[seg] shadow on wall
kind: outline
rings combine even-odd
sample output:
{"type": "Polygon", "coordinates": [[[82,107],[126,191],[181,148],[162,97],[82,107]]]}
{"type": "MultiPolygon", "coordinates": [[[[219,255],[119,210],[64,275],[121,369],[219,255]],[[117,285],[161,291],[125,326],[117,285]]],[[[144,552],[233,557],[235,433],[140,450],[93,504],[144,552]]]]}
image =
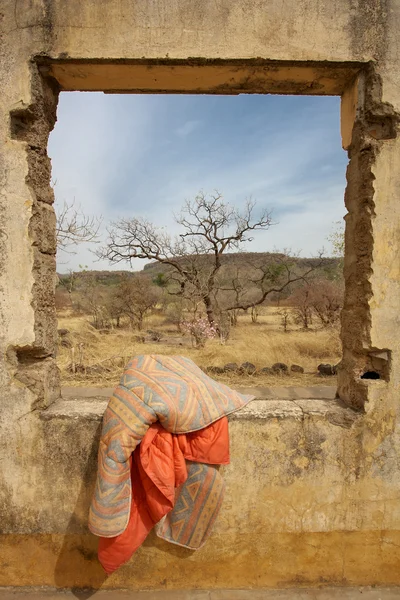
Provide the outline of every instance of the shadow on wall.
{"type": "MultiPolygon", "coordinates": [[[[195,551],[168,543],[157,537],[154,530],[150,534],[142,545],[141,557],[137,556],[136,564],[128,563],[120,568],[112,578],[112,582],[107,583],[108,579],[99,562],[97,556],[98,538],[90,533],[87,525],[89,505],[92,495],[97,467],[97,457],[99,441],[101,430],[101,424],[99,424],[91,445],[85,468],[81,475],[82,482],[73,513],[70,518],[67,526],[65,535],[60,536],[60,547],[53,550],[57,557],[54,572],[54,585],[58,588],[69,588],[79,600],[86,600],[103,587],[114,587],[123,588],[127,583],[128,579],[131,586],[132,577],[140,585],[140,573],[148,559],[149,554],[154,561],[154,549],[165,555],[169,555],[178,560],[185,559],[193,555],[195,551]],[[125,569],[129,569],[129,575],[125,569]]],[[[167,579],[159,581],[161,589],[167,585],[167,579]]],[[[55,536],[50,543],[54,544],[55,536]]]]}
{"type": "Polygon", "coordinates": [[[101,430],[101,424],[98,425],[87,460],[85,470],[82,474],[82,483],[75,507],[70,519],[63,537],[61,547],[57,554],[57,559],[54,572],[54,580],[56,588],[71,588],[75,596],[81,600],[91,597],[103,584],[107,577],[97,559],[97,553],[98,539],[89,530],[87,526],[88,518],[88,501],[91,497],[94,484],[93,474],[97,472],[97,457],[99,441],[101,430]],[[88,490],[88,482],[93,482],[90,490],[88,490]],[[82,523],[86,531],[82,534],[82,523]]]}

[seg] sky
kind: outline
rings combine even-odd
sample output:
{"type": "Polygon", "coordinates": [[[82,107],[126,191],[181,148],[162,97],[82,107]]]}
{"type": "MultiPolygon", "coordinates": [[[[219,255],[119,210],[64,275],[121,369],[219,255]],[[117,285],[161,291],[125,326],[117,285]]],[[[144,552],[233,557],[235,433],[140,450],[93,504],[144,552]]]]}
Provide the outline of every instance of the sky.
{"type": "MultiPolygon", "coordinates": [[[[264,252],[289,249],[304,257],[313,256],[324,247],[329,255],[331,248],[327,237],[337,221],[341,221],[345,213],[344,194],[347,155],[341,148],[339,115],[340,99],[335,97],[252,95],[227,96],[201,95],[108,95],[101,93],[65,92],[60,95],[56,125],[50,136],[49,145],[57,211],[66,202],[73,202],[87,215],[101,217],[101,240],[105,241],[109,224],[123,217],[144,217],[174,234],[180,232],[173,219],[187,199],[193,199],[200,190],[207,193],[217,190],[223,194],[225,201],[239,208],[249,198],[256,201],[256,213],[265,208],[271,211],[274,225],[266,231],[257,233],[244,250],[264,252]]],[[[92,269],[130,269],[129,264],[110,265],[107,261],[99,261],[93,252],[95,245],[82,245],[71,249],[77,254],[59,252],[58,271],[78,270],[80,265],[92,269]]],[[[136,258],[131,267],[135,270],[141,270],[145,263],[136,258]]]]}

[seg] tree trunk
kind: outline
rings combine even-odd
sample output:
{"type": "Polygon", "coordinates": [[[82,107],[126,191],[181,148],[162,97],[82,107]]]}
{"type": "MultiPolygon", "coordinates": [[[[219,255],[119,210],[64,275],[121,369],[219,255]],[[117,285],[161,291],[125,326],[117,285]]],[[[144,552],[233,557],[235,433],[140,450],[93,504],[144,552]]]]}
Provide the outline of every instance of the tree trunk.
{"type": "Polygon", "coordinates": [[[207,295],[203,297],[203,300],[206,308],[206,312],[207,316],[210,326],[214,328],[218,334],[220,333],[218,324],[217,323],[215,319],[214,310],[212,303],[211,297],[207,295]]]}

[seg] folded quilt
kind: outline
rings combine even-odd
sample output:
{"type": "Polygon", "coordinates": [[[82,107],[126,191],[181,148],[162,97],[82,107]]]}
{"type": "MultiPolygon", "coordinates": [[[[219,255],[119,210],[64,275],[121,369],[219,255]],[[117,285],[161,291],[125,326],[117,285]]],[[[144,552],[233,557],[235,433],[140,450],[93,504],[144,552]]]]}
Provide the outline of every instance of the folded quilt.
{"type": "Polygon", "coordinates": [[[131,462],[132,499],[128,524],[124,532],[113,538],[100,537],[98,553],[99,560],[108,575],[126,562],[143,542],[153,527],[158,523],[156,530],[158,536],[170,542],[192,549],[197,549],[203,545],[210,532],[222,502],[224,489],[223,480],[215,465],[229,464],[229,443],[228,422],[225,416],[203,429],[187,434],[173,434],[168,432],[158,423],[151,425],[140,444],[134,451],[131,462]]]}
{"type": "MultiPolygon", "coordinates": [[[[98,456],[98,473],[89,514],[89,528],[95,535],[105,538],[111,538],[121,535],[127,527],[131,512],[132,493],[131,474],[133,453],[151,426],[158,421],[166,432],[173,434],[188,434],[202,429],[246,405],[254,397],[241,394],[220,383],[215,382],[189,359],[181,356],[142,355],[134,357],[129,363],[105,411],[98,456]]],[[[168,537],[168,525],[164,523],[159,529],[168,537]]]]}

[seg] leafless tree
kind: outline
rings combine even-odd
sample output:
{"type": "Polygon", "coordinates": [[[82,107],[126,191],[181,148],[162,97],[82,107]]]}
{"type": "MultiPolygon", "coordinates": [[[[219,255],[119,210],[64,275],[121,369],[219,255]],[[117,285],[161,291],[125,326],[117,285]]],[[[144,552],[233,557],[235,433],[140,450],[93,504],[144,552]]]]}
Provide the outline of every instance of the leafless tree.
{"type": "Polygon", "coordinates": [[[312,307],[312,289],[311,284],[307,283],[304,285],[296,288],[290,299],[290,303],[293,307],[294,318],[295,322],[302,325],[304,329],[308,329],[310,324],[312,324],[312,316],[313,312],[312,307]]]}
{"type": "Polygon", "coordinates": [[[240,309],[244,311],[251,310],[252,322],[256,322],[258,314],[257,308],[265,303],[270,296],[282,294],[300,282],[306,283],[324,263],[324,259],[322,255],[314,259],[302,260],[287,250],[282,253],[276,253],[244,261],[240,268],[236,270],[235,276],[229,282],[225,281],[219,288],[219,292],[229,292],[233,295],[229,304],[229,296],[220,302],[228,312],[240,309]]]}
{"type": "Polygon", "coordinates": [[[68,292],[70,305],[73,309],[73,299],[72,294],[75,288],[76,278],[76,274],[71,268],[68,272],[68,275],[58,278],[58,285],[63,288],[68,292]]]}
{"type": "Polygon", "coordinates": [[[292,316],[290,308],[286,306],[280,308],[277,312],[281,319],[281,323],[284,333],[288,332],[288,330],[290,322],[292,316]]]}
{"type": "Polygon", "coordinates": [[[142,329],[145,316],[157,303],[160,297],[160,290],[155,286],[151,282],[145,275],[140,274],[130,277],[126,277],[116,289],[113,295],[114,310],[127,317],[131,323],[131,327],[135,326],[140,330],[142,329]]]}
{"type": "Polygon", "coordinates": [[[294,315],[297,322],[302,324],[304,329],[308,329],[315,316],[323,327],[333,326],[339,322],[341,309],[343,304],[343,283],[339,281],[325,279],[318,277],[314,277],[303,285],[296,288],[289,300],[290,304],[293,308],[294,315]]]}
{"type": "Polygon", "coordinates": [[[109,238],[106,246],[98,253],[99,257],[108,259],[112,264],[137,258],[155,260],[170,268],[169,280],[174,284],[174,293],[182,296],[196,295],[203,301],[209,324],[218,329],[216,302],[217,277],[222,265],[222,255],[228,251],[241,249],[244,243],[252,241],[251,233],[258,230],[267,230],[272,224],[270,212],[264,211],[257,217],[254,216],[255,202],[248,200],[242,212],[224,201],[220,193],[208,195],[200,192],[193,201],[187,201],[176,221],[182,228],[182,232],[174,238],[163,229],[158,227],[146,220],[137,218],[122,219],[115,223],[109,231],[109,238]]]}
{"type": "Polygon", "coordinates": [[[125,315],[124,307],[123,305],[116,296],[116,294],[111,292],[107,296],[105,304],[107,312],[111,320],[111,323],[114,324],[115,322],[115,327],[117,328],[121,327],[121,320],[125,315]]]}
{"type": "Polygon", "coordinates": [[[95,273],[84,270],[79,275],[80,282],[79,293],[82,301],[82,305],[87,312],[91,314],[92,318],[92,325],[97,329],[109,328],[110,324],[110,316],[107,309],[107,299],[105,293],[98,284],[95,273]]]}
{"type": "Polygon", "coordinates": [[[85,242],[98,242],[99,238],[99,232],[102,221],[101,217],[95,217],[84,214],[79,206],[76,206],[75,201],[69,203],[65,201],[60,210],[56,211],[56,232],[57,248],[62,251],[73,254],[77,252],[71,248],[85,242]]]}
{"type": "Polygon", "coordinates": [[[311,299],[312,308],[316,316],[319,320],[322,326],[326,327],[334,325],[339,322],[341,310],[343,305],[343,297],[344,293],[343,286],[341,282],[325,280],[318,280],[313,282],[312,288],[311,299]]]}

